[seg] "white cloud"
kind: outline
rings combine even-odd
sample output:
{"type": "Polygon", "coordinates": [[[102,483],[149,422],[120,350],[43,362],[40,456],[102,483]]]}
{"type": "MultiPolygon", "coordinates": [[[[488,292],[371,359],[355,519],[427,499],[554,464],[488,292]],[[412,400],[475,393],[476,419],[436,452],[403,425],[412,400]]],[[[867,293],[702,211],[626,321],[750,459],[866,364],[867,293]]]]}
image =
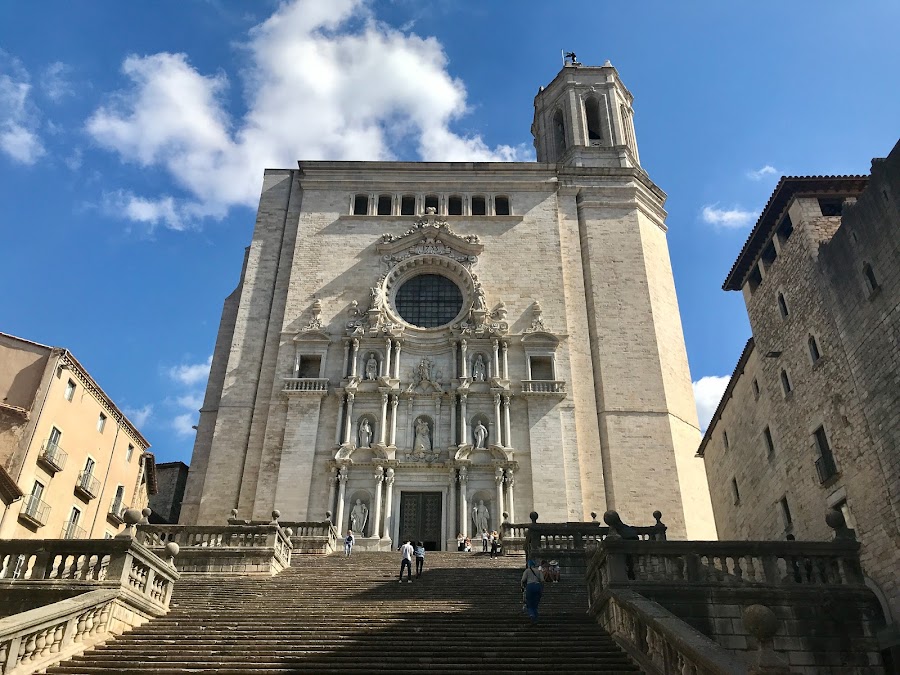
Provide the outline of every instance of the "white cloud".
{"type": "Polygon", "coordinates": [[[151,416],[153,411],[153,407],[150,403],[140,408],[124,408],[123,411],[128,419],[137,427],[139,428],[145,425],[151,416]]]}
{"type": "Polygon", "coordinates": [[[172,421],[171,425],[176,434],[180,436],[188,436],[195,433],[193,426],[196,424],[195,415],[191,413],[185,413],[176,416],[172,421]]]}
{"type": "Polygon", "coordinates": [[[714,413],[730,380],[730,376],[706,376],[693,383],[693,389],[701,430],[705,432],[714,413]]]}
{"type": "Polygon", "coordinates": [[[768,164],[759,169],[748,171],[746,175],[750,180],[759,181],[767,176],[780,174],[780,172],[774,167],[768,164]]]}
{"type": "Polygon", "coordinates": [[[29,75],[19,61],[0,49],[0,151],[6,154],[13,160],[26,165],[33,165],[46,152],[37,133],[40,119],[39,114],[30,98],[32,88],[29,75]]]}
{"type": "Polygon", "coordinates": [[[507,161],[531,156],[526,147],[489,147],[480,136],[460,136],[450,126],[468,112],[464,83],[447,73],[447,58],[438,40],[401,32],[375,20],[362,0],[296,0],[281,5],[272,16],[251,30],[245,47],[250,66],[242,73],[247,110],[239,120],[228,113],[223,99],[230,82],[224,73],[202,74],[193,67],[185,54],[159,53],[147,56],[128,56],[121,69],[131,83],[91,115],[85,126],[97,144],[119,154],[122,161],[163,168],[189,196],[169,203],[170,196],[135,198],[158,208],[132,209],[126,216],[179,229],[188,220],[223,217],[232,205],[256,206],[263,168],[294,166],[297,159],[378,160],[394,158],[393,147],[409,143],[424,160],[507,161]]]}
{"type": "Polygon", "coordinates": [[[46,96],[53,102],[58,102],[67,97],[74,95],[75,91],[69,79],[72,70],[70,66],[62,62],[57,61],[46,67],[42,73],[40,80],[40,86],[46,96]]]}
{"type": "Polygon", "coordinates": [[[744,210],[736,206],[730,209],[723,209],[717,208],[719,204],[711,204],[703,207],[701,213],[703,221],[714,226],[717,229],[740,229],[750,224],[756,215],[756,212],[744,210]]]}
{"type": "Polygon", "coordinates": [[[123,216],[132,221],[144,224],[150,232],[160,223],[173,230],[182,230],[187,228],[184,218],[174,198],[166,195],[153,199],[144,198],[127,191],[119,191],[103,194],[103,208],[107,213],[119,217],[123,216]]]}
{"type": "Polygon", "coordinates": [[[189,394],[177,397],[176,400],[177,404],[185,408],[197,411],[202,407],[203,401],[203,395],[199,392],[193,392],[189,394]]]}
{"type": "Polygon", "coordinates": [[[168,369],[168,373],[169,377],[179,383],[188,386],[198,385],[207,379],[212,359],[212,354],[205,362],[190,364],[182,364],[168,369]]]}

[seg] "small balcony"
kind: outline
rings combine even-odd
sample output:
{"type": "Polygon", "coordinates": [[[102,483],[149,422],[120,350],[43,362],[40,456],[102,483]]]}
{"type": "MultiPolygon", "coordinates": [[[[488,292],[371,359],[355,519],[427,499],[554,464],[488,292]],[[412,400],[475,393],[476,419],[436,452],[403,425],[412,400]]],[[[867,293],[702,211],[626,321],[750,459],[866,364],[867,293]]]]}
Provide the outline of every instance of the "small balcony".
{"type": "Polygon", "coordinates": [[[42,464],[53,473],[64,470],[67,458],[67,455],[59,445],[49,440],[43,444],[38,460],[42,464]]]}
{"type": "Polygon", "coordinates": [[[109,511],[107,514],[108,521],[118,526],[124,523],[124,513],[128,508],[128,506],[117,500],[112,503],[109,511]]]}
{"type": "Polygon", "coordinates": [[[100,483],[98,479],[94,477],[91,472],[82,471],[75,486],[75,494],[88,501],[95,498],[99,495],[99,491],[100,483]]]}
{"type": "Polygon", "coordinates": [[[19,514],[19,518],[37,527],[41,527],[45,525],[49,516],[50,510],[50,506],[34,495],[30,495],[24,500],[19,514]]]}
{"type": "Polygon", "coordinates": [[[71,521],[67,521],[62,529],[61,538],[64,539],[84,539],[87,537],[87,533],[85,529],[77,525],[77,523],[71,521]]]}
{"type": "Polygon", "coordinates": [[[838,472],[833,456],[830,453],[826,455],[823,455],[816,459],[815,464],[820,483],[825,483],[832,478],[836,476],[838,472]]]}
{"type": "Polygon", "coordinates": [[[303,394],[322,395],[327,394],[329,381],[328,378],[284,378],[284,384],[283,391],[292,394],[303,394]]]}
{"type": "Polygon", "coordinates": [[[542,380],[522,380],[523,394],[530,395],[544,395],[565,397],[566,393],[566,381],[542,380]]]}

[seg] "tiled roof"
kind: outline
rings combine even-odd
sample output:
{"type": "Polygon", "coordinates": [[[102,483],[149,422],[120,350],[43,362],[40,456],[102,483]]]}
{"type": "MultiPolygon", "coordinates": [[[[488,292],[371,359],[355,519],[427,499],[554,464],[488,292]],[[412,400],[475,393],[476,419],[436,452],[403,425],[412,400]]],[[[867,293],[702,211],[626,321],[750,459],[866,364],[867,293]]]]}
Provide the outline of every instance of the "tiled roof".
{"type": "Polygon", "coordinates": [[[747,275],[752,267],[756,263],[763,248],[769,240],[785,209],[795,196],[804,195],[835,195],[854,196],[862,192],[868,181],[868,176],[849,175],[847,176],[785,176],[780,179],[722,286],[723,290],[740,290],[747,275]]]}
{"type": "Polygon", "coordinates": [[[721,399],[709,423],[705,434],[697,450],[697,456],[702,457],[704,456],[706,446],[711,438],[712,432],[724,409],[726,403],[731,397],[739,376],[742,374],[748,359],[755,346],[754,338],[752,336],[747,342],[735,367],[721,399]]]}

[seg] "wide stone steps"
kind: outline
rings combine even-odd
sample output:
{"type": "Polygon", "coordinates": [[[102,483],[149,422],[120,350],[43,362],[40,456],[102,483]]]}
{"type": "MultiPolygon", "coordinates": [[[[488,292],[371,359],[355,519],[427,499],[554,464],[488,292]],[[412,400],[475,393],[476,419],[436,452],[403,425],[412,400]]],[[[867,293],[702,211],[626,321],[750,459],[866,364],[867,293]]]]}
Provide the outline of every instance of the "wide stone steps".
{"type": "Polygon", "coordinates": [[[347,559],[340,556],[295,556],[291,568],[276,577],[186,575],[177,583],[169,614],[46,671],[61,674],[218,673],[382,673],[413,670],[435,673],[457,673],[483,670],[495,673],[634,673],[640,671],[608,635],[585,614],[587,596],[582,581],[570,577],[545,588],[540,621],[533,625],[523,613],[519,583],[523,560],[454,553],[428,554],[424,576],[412,583],[397,584],[398,554],[363,553],[347,559]]]}

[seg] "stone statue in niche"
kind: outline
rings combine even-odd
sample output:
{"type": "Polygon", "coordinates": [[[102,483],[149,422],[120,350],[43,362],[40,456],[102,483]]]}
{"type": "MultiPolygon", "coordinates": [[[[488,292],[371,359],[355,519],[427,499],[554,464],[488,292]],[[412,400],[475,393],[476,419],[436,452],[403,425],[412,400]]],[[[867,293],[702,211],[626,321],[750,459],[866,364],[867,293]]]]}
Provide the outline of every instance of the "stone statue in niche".
{"type": "Polygon", "coordinates": [[[483,355],[479,353],[476,356],[472,366],[472,375],[474,381],[483,382],[486,378],[486,364],[483,355]]]}
{"type": "Polygon", "coordinates": [[[364,448],[370,448],[373,435],[373,430],[368,418],[363,418],[360,423],[359,432],[359,447],[364,448]]]}
{"type": "Polygon", "coordinates": [[[367,506],[358,498],[352,510],[350,516],[350,529],[357,533],[362,534],[367,522],[369,511],[367,506]]]}
{"type": "Polygon", "coordinates": [[[475,442],[475,449],[482,449],[486,447],[486,442],[488,434],[488,430],[480,420],[473,430],[473,434],[475,442]]]}
{"type": "Polygon", "coordinates": [[[375,380],[378,375],[378,362],[374,352],[370,352],[365,366],[365,380],[375,380]]]}
{"type": "Polygon", "coordinates": [[[416,421],[415,426],[414,455],[422,455],[430,453],[432,447],[431,440],[431,435],[429,425],[427,421],[421,418],[416,421]]]}
{"type": "Polygon", "coordinates": [[[371,305],[369,309],[383,309],[386,303],[386,297],[383,288],[379,285],[370,288],[371,305]]]}
{"type": "Polygon", "coordinates": [[[473,534],[480,535],[482,531],[490,531],[490,514],[488,509],[485,505],[483,500],[479,500],[478,505],[473,507],[472,512],[473,534]]]}

